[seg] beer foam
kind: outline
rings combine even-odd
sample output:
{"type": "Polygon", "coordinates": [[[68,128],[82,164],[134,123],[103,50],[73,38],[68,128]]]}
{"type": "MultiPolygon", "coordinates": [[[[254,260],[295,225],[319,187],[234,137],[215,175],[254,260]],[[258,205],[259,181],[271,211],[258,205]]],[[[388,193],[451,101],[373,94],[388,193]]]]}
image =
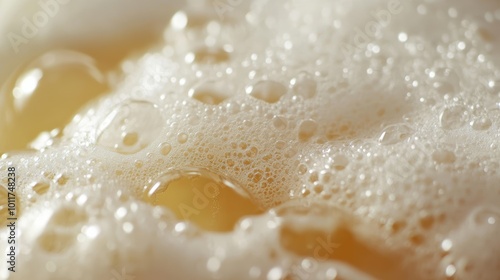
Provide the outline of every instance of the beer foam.
{"type": "MultiPolygon", "coordinates": [[[[189,6],[175,14],[166,28],[162,45],[122,64],[123,80],[111,91],[76,114],[61,135],[51,134],[30,152],[2,156],[0,171],[14,165],[18,171],[18,193],[20,205],[18,271],[8,275],[5,262],[0,263],[0,279],[107,279],[130,276],[140,279],[494,279],[499,274],[498,262],[500,221],[498,158],[500,75],[493,27],[499,24],[494,12],[491,21],[470,16],[464,10],[444,3],[371,1],[362,7],[351,1],[278,1],[254,1],[246,11],[234,1],[189,6]],[[159,198],[144,197],[170,188],[171,184],[200,180],[213,184],[176,194],[183,202],[174,212],[159,198]],[[230,214],[235,227],[230,231],[209,230],[218,227],[197,225],[196,214],[215,220],[230,214]],[[221,211],[234,200],[239,204],[248,203],[249,214],[221,211]]],[[[490,15],[490,6],[500,8],[490,1],[481,12],[490,15]]],[[[2,241],[8,232],[1,230],[2,241]]],[[[7,243],[0,242],[3,252],[7,243]]]]}

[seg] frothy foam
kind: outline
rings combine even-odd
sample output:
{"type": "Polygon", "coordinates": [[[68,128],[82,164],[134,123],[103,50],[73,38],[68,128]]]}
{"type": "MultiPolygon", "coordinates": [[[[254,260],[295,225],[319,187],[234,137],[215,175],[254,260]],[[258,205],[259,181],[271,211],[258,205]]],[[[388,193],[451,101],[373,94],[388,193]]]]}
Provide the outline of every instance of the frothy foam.
{"type": "MultiPolygon", "coordinates": [[[[110,93],[74,116],[62,135],[48,132],[31,153],[5,155],[0,162],[0,171],[14,165],[19,170],[18,193],[21,208],[18,273],[7,274],[5,261],[0,264],[0,279],[86,279],[107,279],[124,272],[139,279],[493,279],[499,274],[498,261],[500,223],[498,158],[500,75],[488,27],[496,25],[461,15],[459,10],[440,3],[370,1],[369,8],[361,8],[351,1],[256,1],[241,15],[241,8],[221,18],[211,5],[177,12],[164,33],[165,44],[138,59],[123,62],[124,80],[110,93]],[[431,24],[433,32],[415,25],[431,24]]],[[[47,110],[49,105],[40,103],[40,110],[47,110]]]]}

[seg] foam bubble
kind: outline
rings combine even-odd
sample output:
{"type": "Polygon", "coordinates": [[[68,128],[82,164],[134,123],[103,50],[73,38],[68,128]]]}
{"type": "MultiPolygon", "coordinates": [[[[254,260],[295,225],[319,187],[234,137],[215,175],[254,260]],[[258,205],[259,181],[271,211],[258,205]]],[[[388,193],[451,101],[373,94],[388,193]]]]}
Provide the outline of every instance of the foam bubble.
{"type": "Polygon", "coordinates": [[[149,102],[132,100],[121,105],[109,114],[100,126],[98,134],[97,144],[122,154],[131,154],[136,153],[148,146],[153,142],[162,130],[163,126],[163,119],[155,105],[149,102]]]}

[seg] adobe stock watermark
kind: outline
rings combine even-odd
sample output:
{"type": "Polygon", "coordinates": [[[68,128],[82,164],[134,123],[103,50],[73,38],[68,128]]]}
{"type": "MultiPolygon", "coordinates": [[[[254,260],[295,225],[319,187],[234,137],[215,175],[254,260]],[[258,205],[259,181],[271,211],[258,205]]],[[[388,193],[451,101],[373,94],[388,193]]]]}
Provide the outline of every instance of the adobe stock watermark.
{"type": "Polygon", "coordinates": [[[374,19],[365,24],[364,29],[357,27],[355,29],[355,34],[353,38],[351,43],[344,43],[341,48],[343,53],[345,57],[349,57],[353,55],[355,49],[361,50],[385,27],[389,26],[394,16],[399,14],[403,11],[403,7],[400,0],[389,0],[387,3],[386,9],[380,9],[376,11],[373,11],[370,13],[373,18],[374,19]]]}
{"type": "Polygon", "coordinates": [[[313,251],[313,257],[305,259],[300,265],[295,265],[291,267],[291,272],[294,278],[294,279],[301,280],[310,279],[313,274],[317,272],[318,264],[319,262],[326,261],[330,260],[334,253],[336,249],[340,248],[340,244],[332,242],[332,235],[330,234],[326,236],[326,238],[319,237],[315,238],[316,244],[313,251]]]}
{"type": "Polygon", "coordinates": [[[234,11],[236,7],[242,4],[244,0],[213,0],[212,4],[214,9],[220,20],[224,20],[224,15],[225,13],[234,11]]]}
{"type": "Polygon", "coordinates": [[[188,220],[192,215],[198,215],[205,209],[210,205],[210,201],[216,201],[216,199],[220,194],[220,188],[216,183],[211,182],[206,184],[205,184],[202,191],[196,188],[192,189],[193,194],[192,198],[191,205],[184,203],[179,204],[179,210],[184,220],[188,220]]]}
{"type": "Polygon", "coordinates": [[[22,45],[28,44],[30,39],[32,39],[37,36],[41,29],[43,29],[49,23],[50,19],[54,18],[58,14],[61,9],[61,6],[68,4],[71,0],[39,0],[38,3],[39,9],[30,17],[25,16],[21,18],[22,26],[18,33],[14,32],[9,32],[7,36],[12,48],[16,54],[18,54],[22,45]]]}

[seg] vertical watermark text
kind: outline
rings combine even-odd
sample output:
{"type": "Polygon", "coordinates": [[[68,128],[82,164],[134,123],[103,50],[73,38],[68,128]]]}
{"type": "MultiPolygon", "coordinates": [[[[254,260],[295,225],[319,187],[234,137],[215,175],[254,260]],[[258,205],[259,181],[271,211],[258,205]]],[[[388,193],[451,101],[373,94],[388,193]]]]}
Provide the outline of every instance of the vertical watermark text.
{"type": "Polygon", "coordinates": [[[16,225],[18,213],[17,209],[16,196],[16,167],[8,167],[7,170],[7,220],[8,237],[7,238],[7,258],[8,270],[11,272],[16,272],[16,245],[16,225]]]}

